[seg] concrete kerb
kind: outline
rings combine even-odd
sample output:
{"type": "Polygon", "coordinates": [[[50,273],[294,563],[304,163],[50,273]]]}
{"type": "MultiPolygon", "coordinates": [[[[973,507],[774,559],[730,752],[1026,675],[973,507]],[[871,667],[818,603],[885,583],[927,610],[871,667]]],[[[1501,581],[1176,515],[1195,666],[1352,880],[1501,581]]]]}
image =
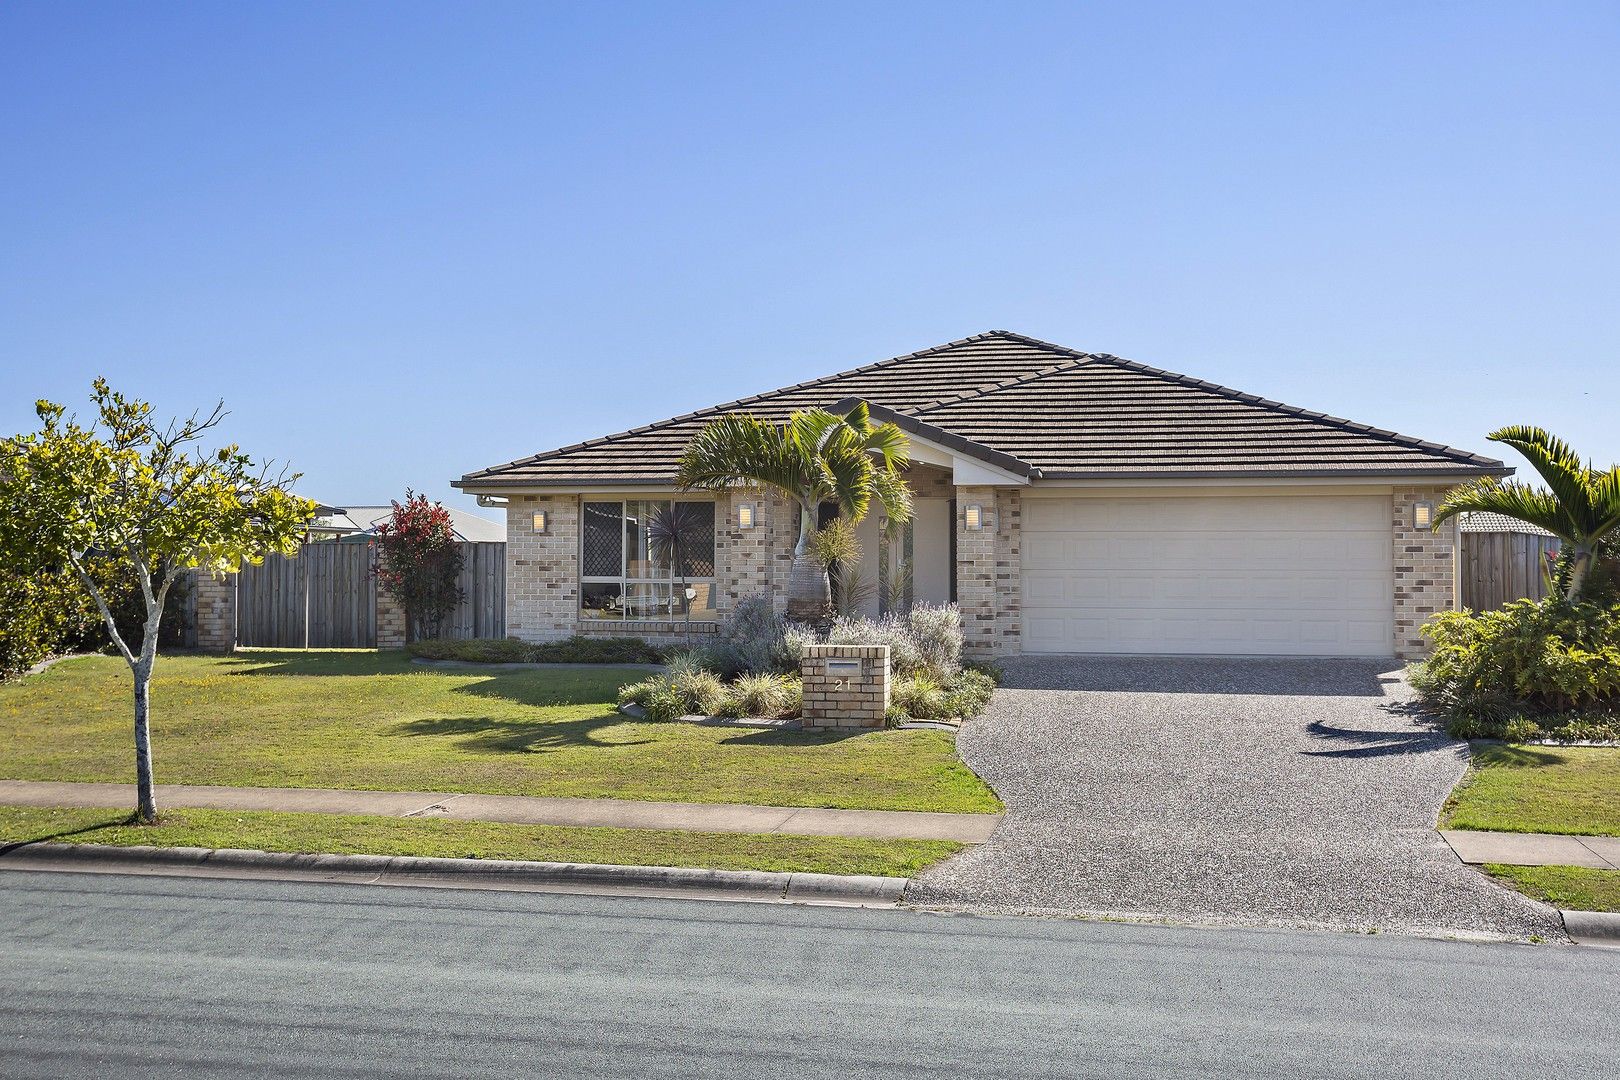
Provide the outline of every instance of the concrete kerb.
{"type": "Polygon", "coordinates": [[[1573,942],[1582,945],[1620,949],[1620,913],[1567,910],[1560,909],[1565,931],[1573,942]]]}
{"type": "Polygon", "coordinates": [[[0,854],[0,869],[125,873],[214,877],[246,877],[401,886],[567,892],[891,908],[902,902],[909,879],[884,877],[706,869],[368,855],[301,854],[232,849],[37,843],[18,846],[0,854]]]}

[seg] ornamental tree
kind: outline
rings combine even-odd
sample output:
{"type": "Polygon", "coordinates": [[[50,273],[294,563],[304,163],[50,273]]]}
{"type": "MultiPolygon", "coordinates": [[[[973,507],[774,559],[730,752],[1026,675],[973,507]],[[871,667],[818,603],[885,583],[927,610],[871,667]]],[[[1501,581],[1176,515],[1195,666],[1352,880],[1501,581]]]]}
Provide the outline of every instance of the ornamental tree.
{"type": "Polygon", "coordinates": [[[458,581],[463,565],[463,555],[452,526],[450,512],[443,506],[407,489],[405,503],[393,501],[391,519],[377,526],[375,571],[379,584],[406,609],[408,641],[439,638],[445,620],[463,599],[458,581]]]}
{"type": "Polygon", "coordinates": [[[206,452],[199,444],[226,416],[221,402],[211,412],[157,426],[148,403],[123,397],[99,377],[94,383],[95,421],[83,426],[61,406],[42,400],[35,404],[42,430],[12,437],[0,444],[0,555],[25,565],[67,567],[94,601],[111,641],[132,670],[138,819],[147,825],[157,821],[149,730],[149,685],[155,661],[164,602],[176,579],[188,572],[230,574],[270,553],[295,554],[316,505],[285,490],[297,477],[258,466],[234,444],[206,452]],[[111,571],[138,589],[145,612],[138,643],[119,630],[105,580],[111,571]]]}

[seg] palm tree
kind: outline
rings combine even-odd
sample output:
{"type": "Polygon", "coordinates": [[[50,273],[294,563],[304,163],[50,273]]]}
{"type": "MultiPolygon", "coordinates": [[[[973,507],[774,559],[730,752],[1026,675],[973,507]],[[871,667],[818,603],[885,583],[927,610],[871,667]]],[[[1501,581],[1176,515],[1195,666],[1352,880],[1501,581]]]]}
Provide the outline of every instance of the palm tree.
{"type": "Polygon", "coordinates": [[[788,584],[788,615],[805,620],[822,617],[831,599],[827,571],[809,551],[820,503],[834,501],[849,520],[859,522],[876,502],[893,523],[910,519],[911,498],[900,472],[909,465],[908,439],[894,423],[873,423],[863,401],[842,415],[818,408],[794,413],[783,425],[744,413],[726,414],[709,423],[695,436],[683,454],[676,481],[683,488],[722,489],[742,483],[773,489],[799,505],[800,527],[788,584]]]}
{"type": "Polygon", "coordinates": [[[1545,481],[1547,488],[1534,488],[1524,483],[1495,477],[1481,478],[1452,491],[1437,510],[1434,527],[1458,513],[1478,511],[1501,514],[1543,528],[1561,540],[1570,554],[1570,571],[1566,599],[1578,600],[1600,543],[1620,531],[1620,465],[1601,472],[1586,463],[1564,442],[1539,427],[1508,426],[1490,434],[1487,438],[1511,446],[1526,458],[1545,481]]]}

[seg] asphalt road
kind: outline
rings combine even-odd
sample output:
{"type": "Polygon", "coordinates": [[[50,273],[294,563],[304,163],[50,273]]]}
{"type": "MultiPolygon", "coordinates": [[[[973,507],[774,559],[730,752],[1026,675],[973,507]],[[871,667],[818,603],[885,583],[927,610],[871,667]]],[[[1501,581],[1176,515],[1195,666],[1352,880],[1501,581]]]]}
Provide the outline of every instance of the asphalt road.
{"type": "Polygon", "coordinates": [[[0,1076],[138,1076],[213,1074],[340,1077],[484,1075],[806,1077],[1012,1076],[1613,1077],[1620,1073],[1620,952],[1555,945],[1528,946],[1278,930],[1220,930],[872,910],[255,881],[0,871],[0,1076]]]}

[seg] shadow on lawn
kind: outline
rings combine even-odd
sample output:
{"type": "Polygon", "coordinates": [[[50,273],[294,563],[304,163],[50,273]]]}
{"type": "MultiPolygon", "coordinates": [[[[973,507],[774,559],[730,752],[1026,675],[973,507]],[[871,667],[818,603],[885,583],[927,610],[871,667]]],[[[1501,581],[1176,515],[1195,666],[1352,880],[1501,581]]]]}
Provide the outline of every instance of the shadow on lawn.
{"type": "Polygon", "coordinates": [[[31,845],[87,833],[114,826],[132,826],[137,824],[136,814],[130,812],[105,821],[98,822],[73,829],[68,829],[0,845],[0,857],[31,845]]]}
{"type": "Polygon", "coordinates": [[[483,717],[449,717],[425,718],[400,724],[393,731],[408,736],[456,736],[456,746],[474,752],[492,754],[513,754],[536,753],[580,747],[623,747],[647,744],[651,739],[625,740],[607,740],[596,737],[600,730],[625,724],[628,719],[614,712],[573,720],[518,720],[483,717]]]}

